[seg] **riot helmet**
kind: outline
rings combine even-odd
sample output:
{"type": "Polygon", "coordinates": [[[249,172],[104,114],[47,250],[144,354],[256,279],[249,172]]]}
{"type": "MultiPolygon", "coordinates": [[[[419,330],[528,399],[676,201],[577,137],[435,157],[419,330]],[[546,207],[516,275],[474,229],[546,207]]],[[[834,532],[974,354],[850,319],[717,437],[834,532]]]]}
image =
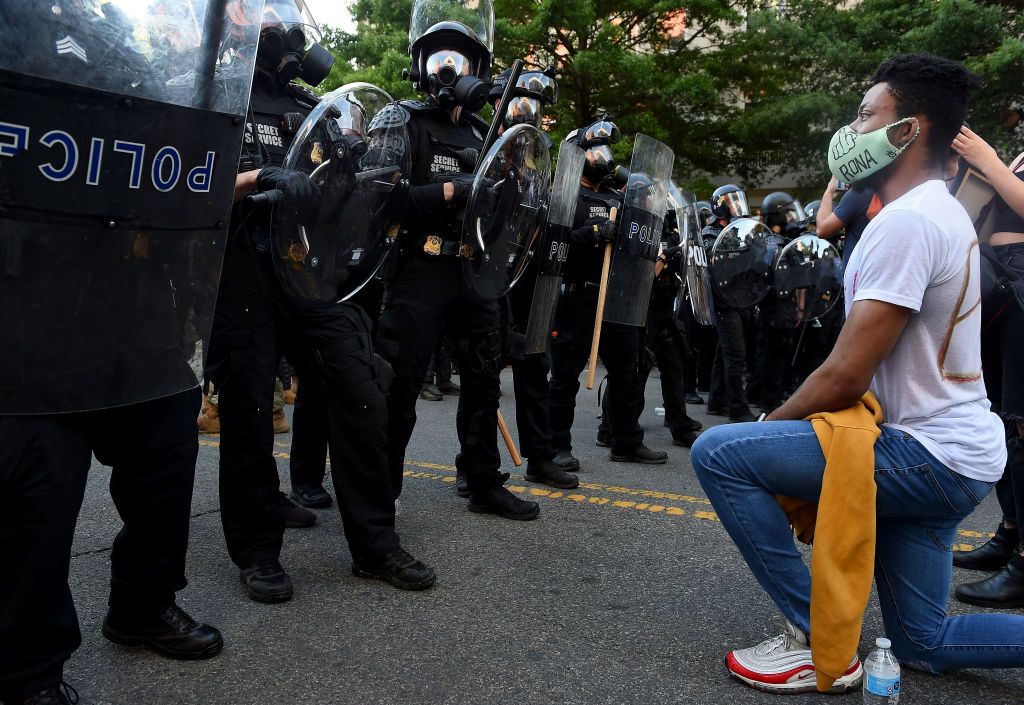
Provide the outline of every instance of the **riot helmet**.
{"type": "Polygon", "coordinates": [[[585,152],[586,161],[584,165],[583,176],[593,183],[599,183],[608,179],[612,180],[615,188],[620,188],[625,185],[629,177],[629,171],[624,167],[616,165],[610,146],[621,140],[621,134],[616,124],[610,120],[610,116],[606,115],[599,120],[585,127],[575,130],[567,137],[567,141],[572,140],[585,152]]]}
{"type": "Polygon", "coordinates": [[[415,0],[412,9],[409,34],[411,67],[404,73],[419,90],[430,95],[441,108],[450,109],[460,106],[471,112],[478,112],[486,103],[490,86],[485,80],[489,76],[493,47],[494,12],[491,0],[415,0]]]}
{"type": "Polygon", "coordinates": [[[808,222],[813,224],[816,220],[816,218],[821,206],[821,200],[816,200],[809,203],[803,208],[808,222]]]}
{"type": "MultiPolygon", "coordinates": [[[[517,124],[530,124],[540,129],[545,106],[557,103],[557,86],[554,67],[550,66],[543,70],[522,71],[513,91],[513,96],[506,113],[502,120],[502,125],[506,130],[517,124]]],[[[511,74],[511,69],[506,69],[499,74],[492,83],[489,95],[489,102],[497,103],[502,97],[511,74]]]]}
{"type": "MultiPolygon", "coordinates": [[[[266,0],[262,14],[257,62],[260,67],[277,76],[283,83],[300,78],[310,85],[316,86],[326,78],[335,62],[329,51],[319,44],[322,35],[304,0],[266,0]]],[[[238,22],[232,14],[229,7],[229,17],[238,22]]]]}
{"type": "Polygon", "coordinates": [[[699,229],[704,230],[702,229],[715,223],[716,219],[710,202],[701,200],[696,202],[694,206],[696,213],[699,229]]]}
{"type": "Polygon", "coordinates": [[[711,209],[716,217],[727,221],[735,218],[751,216],[747,201],[745,192],[737,186],[732,184],[726,184],[716,189],[713,193],[711,201],[711,209]]]}
{"type": "Polygon", "coordinates": [[[786,228],[789,224],[801,225],[808,219],[806,213],[800,202],[787,193],[782,191],[769,194],[763,199],[761,210],[763,222],[771,228],[786,228]]]}

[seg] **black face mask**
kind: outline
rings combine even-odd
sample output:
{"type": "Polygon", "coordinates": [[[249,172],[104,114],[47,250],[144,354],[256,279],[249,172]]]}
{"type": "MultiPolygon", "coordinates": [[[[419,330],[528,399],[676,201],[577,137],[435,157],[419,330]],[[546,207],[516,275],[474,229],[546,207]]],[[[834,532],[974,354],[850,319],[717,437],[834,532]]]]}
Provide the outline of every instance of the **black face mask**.
{"type": "Polygon", "coordinates": [[[427,79],[430,93],[442,108],[449,109],[460,106],[471,112],[476,112],[483,108],[486,103],[491,85],[472,75],[456,77],[453,70],[449,67],[443,67],[438,73],[429,75],[427,79]]]}
{"type": "Polygon", "coordinates": [[[334,57],[328,50],[316,43],[311,44],[307,51],[305,34],[300,27],[293,27],[287,30],[279,27],[268,27],[261,30],[257,59],[261,66],[274,74],[284,83],[300,78],[310,85],[315,86],[322,82],[330,72],[334,62],[334,57]]]}

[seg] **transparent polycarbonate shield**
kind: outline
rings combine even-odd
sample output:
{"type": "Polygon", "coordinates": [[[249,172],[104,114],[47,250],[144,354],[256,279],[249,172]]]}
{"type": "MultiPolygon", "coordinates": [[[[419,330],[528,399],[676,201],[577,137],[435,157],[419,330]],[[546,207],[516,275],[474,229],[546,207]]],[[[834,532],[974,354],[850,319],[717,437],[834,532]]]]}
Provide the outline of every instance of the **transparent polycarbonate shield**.
{"type": "Polygon", "coordinates": [[[496,299],[508,292],[523,274],[536,244],[544,229],[545,215],[551,188],[550,156],[543,134],[532,125],[516,125],[503,133],[487,153],[480,165],[465,209],[461,257],[467,283],[480,297],[496,299]]]}
{"type": "Polygon", "coordinates": [[[685,294],[695,318],[702,325],[711,326],[717,324],[717,318],[715,310],[712,275],[707,256],[707,249],[699,228],[691,228],[685,240],[686,280],[685,294]]]}
{"type": "Polygon", "coordinates": [[[487,47],[488,51],[493,51],[494,25],[494,12],[491,0],[415,0],[412,9],[408,42],[412,44],[440,23],[451,22],[460,24],[473,34],[480,43],[487,47]]]}
{"type": "Polygon", "coordinates": [[[562,279],[561,272],[569,250],[569,234],[572,228],[578,198],[580,181],[585,161],[585,153],[574,144],[564,142],[560,145],[548,209],[547,224],[543,235],[535,249],[537,273],[526,334],[526,350],[528,354],[546,351],[559,298],[562,279]]]}
{"type": "MultiPolygon", "coordinates": [[[[667,193],[668,210],[675,215],[676,231],[670,241],[663,233],[663,238],[668,246],[678,245],[684,248],[690,232],[695,226],[694,198],[692,194],[684,194],[674,181],[670,180],[667,193]]],[[[685,282],[688,263],[684,253],[680,260],[676,275],[681,282],[685,282]]]]}
{"type": "Polygon", "coordinates": [[[630,175],[625,187],[622,212],[618,214],[618,234],[615,243],[608,283],[603,321],[638,326],[645,325],[656,264],[660,249],[662,227],[668,199],[667,191],[675,155],[668,146],[644,134],[638,134],[635,140],[630,169],[630,175]]]}
{"type": "Polygon", "coordinates": [[[780,252],[774,268],[773,295],[773,325],[778,328],[795,329],[810,319],[823,317],[836,305],[842,292],[843,276],[841,257],[835,248],[827,241],[812,234],[803,234],[787,244],[780,252]]]}
{"type": "Polygon", "coordinates": [[[65,413],[116,407],[160,398],[195,388],[202,376],[222,263],[263,2],[249,2],[235,22],[226,2],[114,0],[110,2],[7,0],[0,4],[0,325],[5,337],[0,350],[0,415],[65,413]]]}
{"type": "Polygon", "coordinates": [[[723,229],[716,239],[711,253],[710,264],[718,305],[738,309],[751,308],[766,296],[771,285],[771,274],[776,250],[770,246],[769,237],[772,233],[768,227],[758,221],[748,218],[736,219],[723,229]]]}
{"type": "Polygon", "coordinates": [[[278,208],[278,223],[273,232],[275,259],[280,280],[288,294],[302,300],[330,304],[350,298],[373,278],[397,239],[408,193],[408,176],[412,161],[407,127],[408,113],[382,90],[370,84],[354,82],[327,94],[300,127],[285,159],[285,167],[307,173],[320,190],[319,208],[314,214],[278,208]]]}

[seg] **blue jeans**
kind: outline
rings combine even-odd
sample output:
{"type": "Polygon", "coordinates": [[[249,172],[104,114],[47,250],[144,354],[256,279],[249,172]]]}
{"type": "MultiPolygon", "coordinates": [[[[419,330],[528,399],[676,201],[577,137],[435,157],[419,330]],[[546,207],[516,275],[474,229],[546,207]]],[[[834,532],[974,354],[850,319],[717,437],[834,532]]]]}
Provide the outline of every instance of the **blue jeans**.
{"type": "MultiPolygon", "coordinates": [[[[909,666],[937,673],[959,667],[1024,667],[1024,616],[989,613],[955,617],[945,615],[952,570],[951,553],[958,525],[991,490],[992,484],[967,478],[947,469],[910,435],[885,426],[875,446],[875,476],[877,487],[877,528],[875,578],[886,630],[897,656],[909,666]]],[[[803,420],[716,426],[703,433],[692,447],[691,458],[696,474],[725,527],[757,579],[787,619],[809,635],[811,576],[794,544],[793,533],[774,495],[785,495],[817,503],[820,494],[825,461],[811,424],[803,420]]]]}

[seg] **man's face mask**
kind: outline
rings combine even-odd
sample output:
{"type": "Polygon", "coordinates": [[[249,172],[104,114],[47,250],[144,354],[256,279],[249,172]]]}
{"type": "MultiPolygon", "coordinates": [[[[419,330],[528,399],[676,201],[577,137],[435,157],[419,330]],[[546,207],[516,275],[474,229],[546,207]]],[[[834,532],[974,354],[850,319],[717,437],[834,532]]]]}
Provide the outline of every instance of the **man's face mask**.
{"type": "Polygon", "coordinates": [[[908,117],[889,124],[868,133],[857,133],[848,126],[844,126],[837,131],[830,142],[828,157],[828,162],[831,173],[839,180],[851,183],[862,181],[890,165],[912,144],[920,132],[920,125],[916,118],[908,117]],[[916,122],[916,131],[909,141],[901,147],[893,146],[888,137],[888,129],[910,121],[916,122]]]}
{"type": "Polygon", "coordinates": [[[471,112],[475,112],[481,109],[485,103],[489,86],[475,75],[471,60],[460,52],[452,49],[441,49],[427,56],[425,66],[430,92],[442,108],[449,109],[461,105],[471,112]]]}

